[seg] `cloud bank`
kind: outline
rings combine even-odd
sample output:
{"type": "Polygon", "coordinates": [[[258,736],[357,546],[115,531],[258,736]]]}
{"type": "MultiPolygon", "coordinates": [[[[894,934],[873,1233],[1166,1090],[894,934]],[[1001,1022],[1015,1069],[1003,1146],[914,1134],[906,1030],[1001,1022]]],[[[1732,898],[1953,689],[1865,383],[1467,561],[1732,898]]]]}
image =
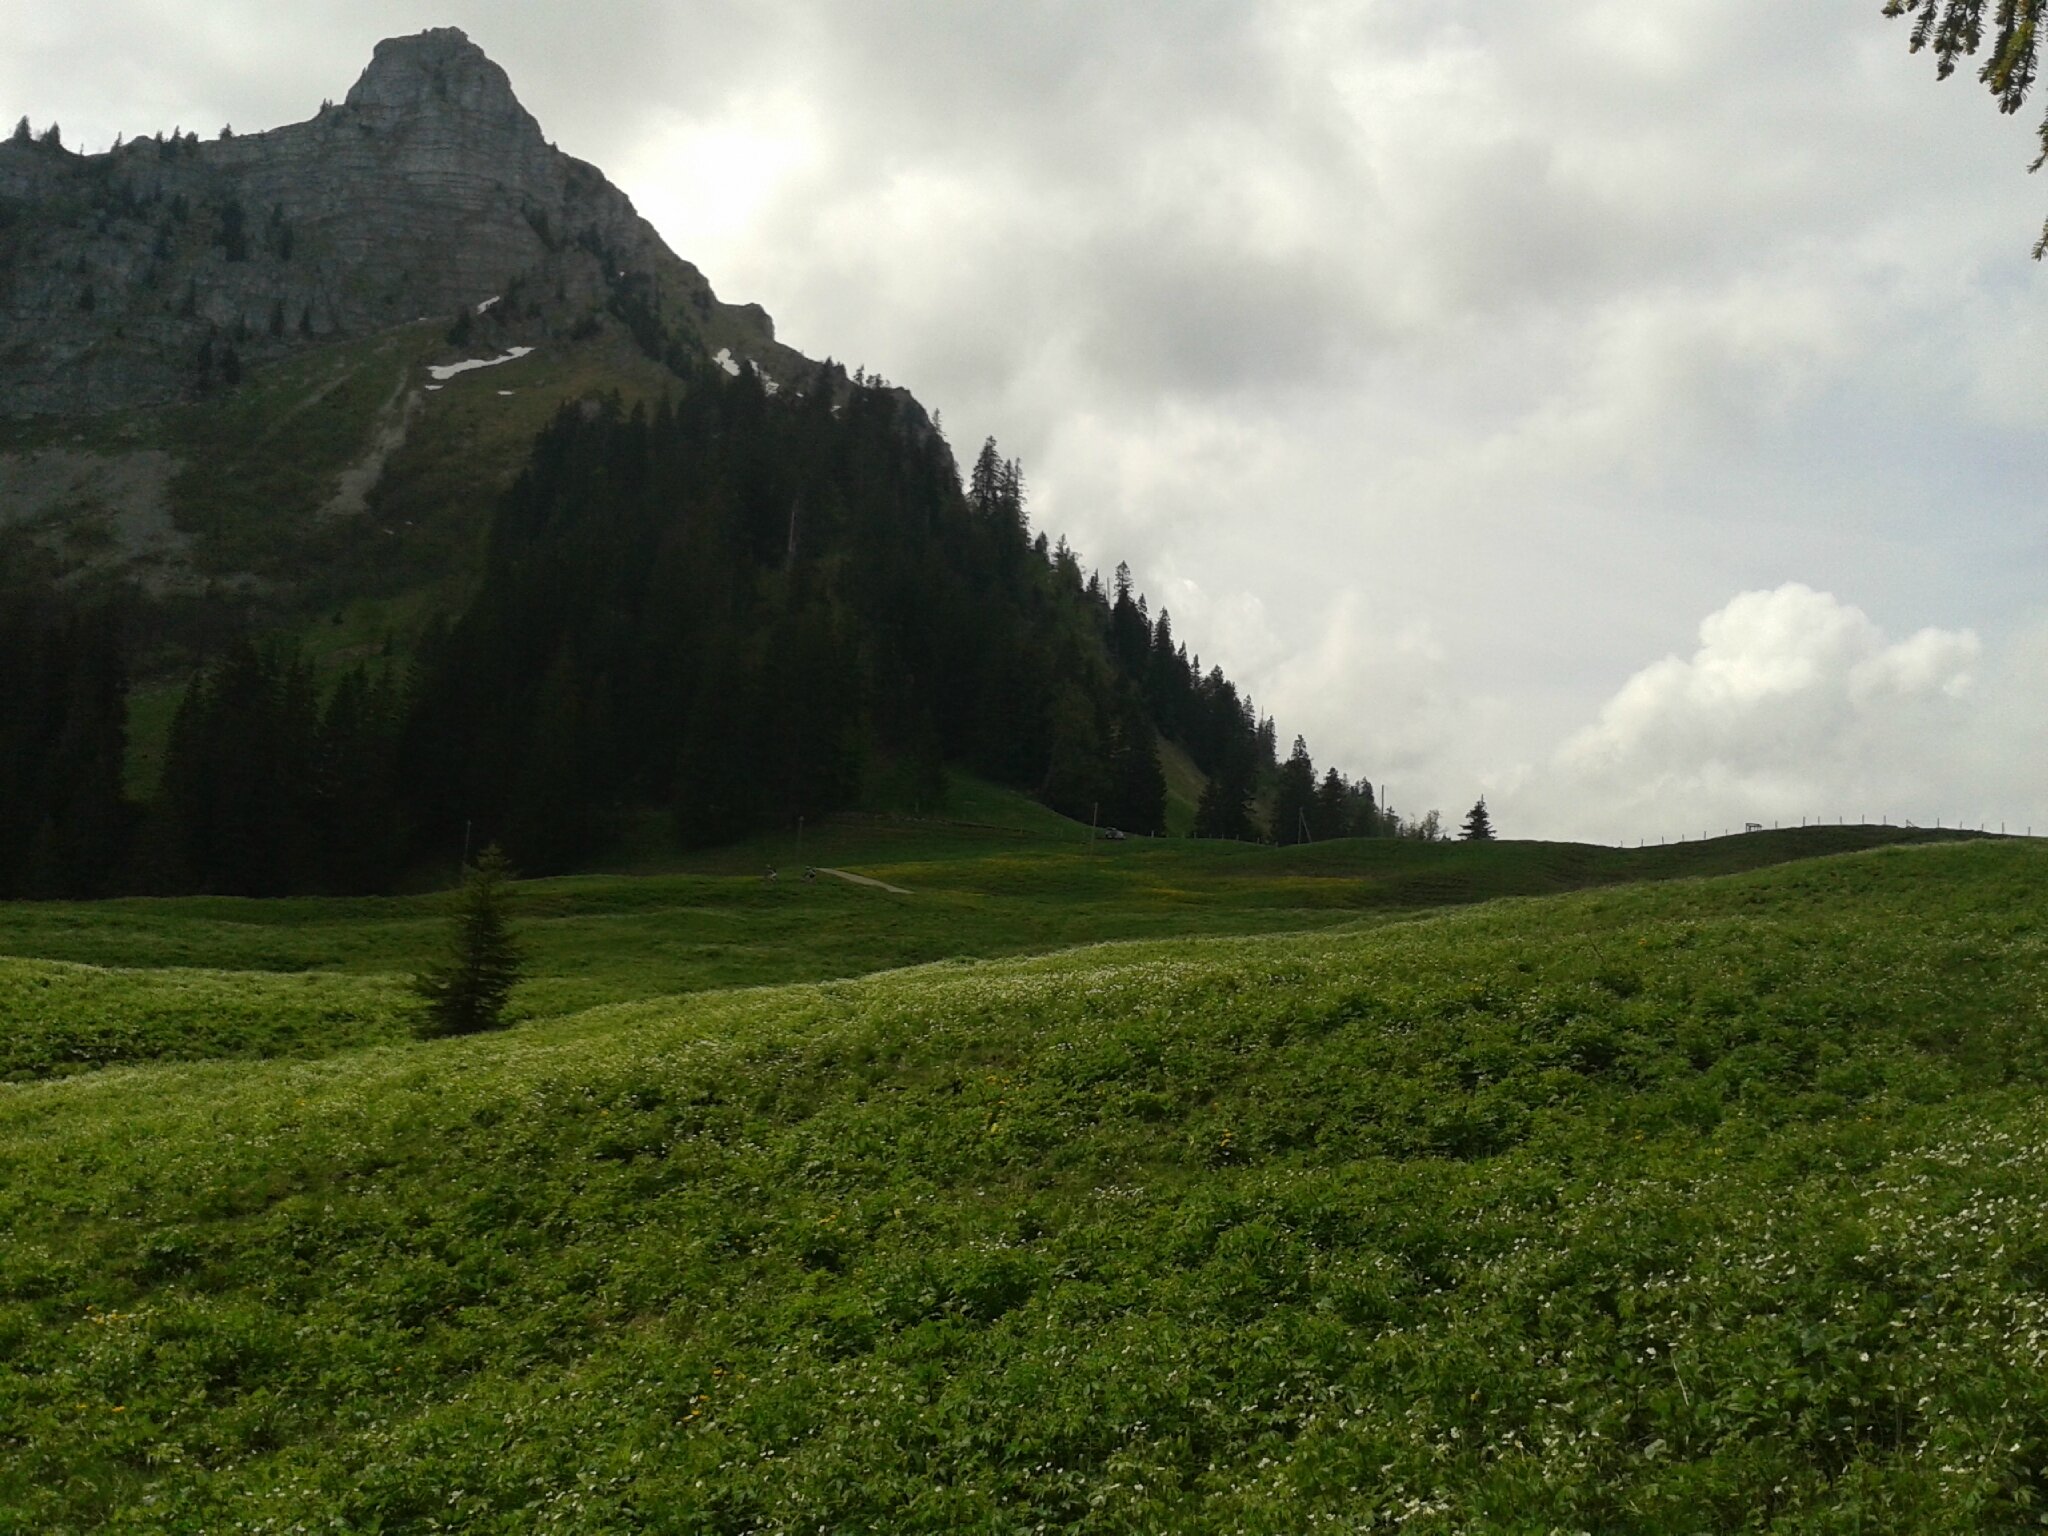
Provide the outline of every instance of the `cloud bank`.
{"type": "Polygon", "coordinates": [[[2048,748],[2048,702],[2040,691],[2041,637],[2025,637],[1995,658],[1973,631],[1926,628],[1894,640],[1858,607],[1793,582],[1773,590],[1742,593],[1701,623],[1692,656],[1669,656],[1637,672],[1604,704],[1594,722],[1569,736],[1540,772],[1528,776],[1508,797],[1514,809],[1555,821],[1590,839],[1687,835],[1806,821],[1880,821],[2026,827],[2020,816],[2035,792],[2030,769],[2048,748]]]}
{"type": "Polygon", "coordinates": [[[1398,805],[1454,810],[1489,792],[1506,834],[1635,837],[1748,820],[1864,812],[2048,820],[2026,700],[2042,688],[2048,529],[2038,467],[2048,460],[2048,273],[2026,260],[2045,188],[2023,176],[2031,135],[1960,82],[1941,87],[1871,0],[1450,1],[1332,0],[973,0],[597,0],[579,10],[478,0],[304,0],[288,16],[238,0],[172,15],[147,0],[11,6],[0,98],[90,145],[153,127],[274,124],[344,92],[380,35],[456,23],[507,67],[524,101],[565,149],[604,167],[727,298],[763,302],[793,345],[877,370],[915,390],[969,452],[989,433],[1026,466],[1036,520],[1106,569],[1123,560],[1204,661],[1220,663],[1328,763],[1396,785],[1398,805]],[[1693,660],[1643,664],[1678,647],[1698,615],[1715,614],[1693,660]]]}

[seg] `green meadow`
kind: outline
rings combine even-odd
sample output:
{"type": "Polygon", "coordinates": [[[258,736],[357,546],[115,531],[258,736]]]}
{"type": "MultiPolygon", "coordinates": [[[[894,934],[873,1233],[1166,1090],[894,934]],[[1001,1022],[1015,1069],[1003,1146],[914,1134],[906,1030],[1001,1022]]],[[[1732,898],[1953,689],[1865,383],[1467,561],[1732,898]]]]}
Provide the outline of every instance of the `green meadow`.
{"type": "Polygon", "coordinates": [[[1347,842],[1288,851],[1178,842],[1107,844],[1020,818],[973,827],[874,818],[693,860],[520,886],[515,907],[532,959],[506,1033],[430,1044],[410,1039],[406,978],[440,943],[440,899],[0,906],[0,1531],[1352,1532],[1937,1532],[2041,1529],[2048,1513],[2048,850],[2036,843],[1823,828],[1646,850],[1347,842]],[[801,874],[808,864],[869,876],[908,894],[801,874]]]}

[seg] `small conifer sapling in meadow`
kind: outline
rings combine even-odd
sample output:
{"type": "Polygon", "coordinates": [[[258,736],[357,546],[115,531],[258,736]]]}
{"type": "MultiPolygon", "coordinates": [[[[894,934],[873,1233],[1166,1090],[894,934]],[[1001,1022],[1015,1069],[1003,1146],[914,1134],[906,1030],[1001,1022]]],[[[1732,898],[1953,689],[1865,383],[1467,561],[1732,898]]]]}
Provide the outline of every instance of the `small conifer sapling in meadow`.
{"type": "Polygon", "coordinates": [[[509,887],[514,874],[504,853],[495,844],[485,849],[473,865],[468,866],[451,915],[450,946],[447,958],[415,977],[413,988],[426,1004],[417,1032],[427,1038],[476,1033],[505,1027],[504,1013],[509,996],[523,968],[523,950],[511,928],[509,917],[509,887]]]}
{"type": "Polygon", "coordinates": [[[1476,841],[1489,841],[1495,838],[1484,798],[1480,798],[1468,813],[1461,831],[1461,840],[1476,841]]]}

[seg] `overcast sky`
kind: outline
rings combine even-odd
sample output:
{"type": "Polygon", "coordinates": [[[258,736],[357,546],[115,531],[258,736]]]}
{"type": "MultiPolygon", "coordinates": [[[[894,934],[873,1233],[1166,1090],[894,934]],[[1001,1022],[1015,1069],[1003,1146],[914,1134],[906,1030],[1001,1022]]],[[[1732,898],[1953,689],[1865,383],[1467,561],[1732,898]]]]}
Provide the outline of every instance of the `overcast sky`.
{"type": "Polygon", "coordinates": [[[2048,270],[2027,258],[2048,203],[2048,178],[2027,178],[2035,117],[2005,118],[1964,78],[1939,86],[1877,0],[1091,0],[355,0],[351,1],[0,0],[0,108],[98,150],[119,131],[274,127],[347,92],[381,36],[458,24],[499,62],[551,138],[605,170],[726,299],[764,303],[791,344],[904,383],[938,413],[963,460],[991,433],[1025,468],[1034,522],[1107,570],[1122,558],[1186,640],[1329,764],[1385,785],[1397,810],[1457,817],[1483,793],[1503,834],[1632,842],[1814,817],[2048,827],[2048,270]]]}

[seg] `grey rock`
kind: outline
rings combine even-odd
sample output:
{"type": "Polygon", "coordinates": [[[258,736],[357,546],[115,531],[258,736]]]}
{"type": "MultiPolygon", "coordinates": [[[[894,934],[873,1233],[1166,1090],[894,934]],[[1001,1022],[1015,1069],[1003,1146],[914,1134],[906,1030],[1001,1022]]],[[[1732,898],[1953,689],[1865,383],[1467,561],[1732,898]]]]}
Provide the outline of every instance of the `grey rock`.
{"type": "Polygon", "coordinates": [[[188,562],[189,540],[171,521],[168,490],[176,465],[168,454],[151,450],[99,453],[54,448],[0,457],[0,531],[20,530],[48,547],[78,580],[108,573],[122,573],[153,594],[192,589],[198,584],[188,562]]]}
{"type": "Polygon", "coordinates": [[[499,67],[457,29],[446,28],[384,42],[345,100],[298,124],[220,140],[144,138],[92,157],[36,144],[0,143],[0,417],[72,416],[192,398],[222,387],[227,352],[246,367],[322,341],[361,336],[426,318],[446,320],[502,295],[493,325],[531,344],[570,337],[593,322],[628,326],[648,352],[674,365],[727,346],[778,379],[808,376],[816,366],[779,342],[759,307],[722,304],[697,268],[675,256],[603,173],[551,146],[499,67]]]}

